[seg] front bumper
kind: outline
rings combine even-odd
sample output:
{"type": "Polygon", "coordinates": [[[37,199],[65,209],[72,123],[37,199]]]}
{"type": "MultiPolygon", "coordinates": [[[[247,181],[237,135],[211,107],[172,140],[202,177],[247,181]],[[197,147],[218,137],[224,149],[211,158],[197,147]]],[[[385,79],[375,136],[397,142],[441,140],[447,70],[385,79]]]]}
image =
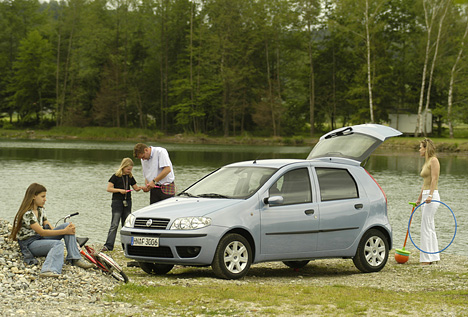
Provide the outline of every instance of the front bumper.
{"type": "Polygon", "coordinates": [[[225,231],[223,227],[210,226],[205,228],[193,230],[153,230],[125,227],[120,231],[121,237],[121,241],[124,246],[125,256],[140,262],[145,262],[188,265],[211,265],[218,244],[225,231]],[[132,237],[159,237],[159,247],[135,246],[130,245],[132,237]]]}

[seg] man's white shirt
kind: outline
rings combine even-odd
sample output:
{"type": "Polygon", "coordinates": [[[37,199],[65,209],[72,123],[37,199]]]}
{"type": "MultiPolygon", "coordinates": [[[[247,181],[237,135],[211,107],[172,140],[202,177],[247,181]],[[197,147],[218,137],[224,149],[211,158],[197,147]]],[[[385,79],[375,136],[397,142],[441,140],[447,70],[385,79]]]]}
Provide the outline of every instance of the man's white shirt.
{"type": "Polygon", "coordinates": [[[142,168],[144,177],[148,182],[152,182],[161,172],[164,168],[168,166],[171,168],[171,172],[164,178],[158,182],[158,184],[165,185],[174,182],[175,178],[171,161],[168,153],[166,149],[161,147],[155,147],[151,146],[151,154],[149,160],[141,160],[142,168]]]}

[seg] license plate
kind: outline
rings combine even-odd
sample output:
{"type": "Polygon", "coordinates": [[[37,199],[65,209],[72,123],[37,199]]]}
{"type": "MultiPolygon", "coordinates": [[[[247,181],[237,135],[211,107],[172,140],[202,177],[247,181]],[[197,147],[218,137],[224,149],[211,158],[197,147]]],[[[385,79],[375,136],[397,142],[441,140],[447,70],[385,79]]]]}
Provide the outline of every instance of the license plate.
{"type": "Polygon", "coordinates": [[[155,247],[159,247],[159,238],[138,237],[137,237],[132,237],[131,240],[131,245],[134,246],[138,246],[155,247]]]}

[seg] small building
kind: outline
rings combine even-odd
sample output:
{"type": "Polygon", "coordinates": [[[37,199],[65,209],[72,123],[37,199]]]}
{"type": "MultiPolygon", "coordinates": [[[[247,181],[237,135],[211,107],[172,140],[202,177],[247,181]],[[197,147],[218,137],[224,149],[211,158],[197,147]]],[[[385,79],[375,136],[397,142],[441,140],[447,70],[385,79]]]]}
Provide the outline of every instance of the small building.
{"type": "MultiPolygon", "coordinates": [[[[389,114],[389,126],[398,130],[404,134],[415,134],[417,127],[417,114],[405,113],[401,113],[397,114],[389,114]]],[[[425,122],[425,131],[428,135],[432,133],[432,123],[433,117],[430,108],[427,112],[423,111],[421,115],[422,125],[421,124],[422,129],[417,133],[422,134],[425,132],[423,127],[425,122]]]]}

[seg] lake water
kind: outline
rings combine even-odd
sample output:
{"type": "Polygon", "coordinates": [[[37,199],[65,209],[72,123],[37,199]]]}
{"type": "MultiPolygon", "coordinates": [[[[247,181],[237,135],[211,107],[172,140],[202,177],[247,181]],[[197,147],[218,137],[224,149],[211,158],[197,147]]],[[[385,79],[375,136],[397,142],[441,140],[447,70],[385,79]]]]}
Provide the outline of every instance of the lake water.
{"type": "MultiPolygon", "coordinates": [[[[0,140],[0,152],[2,181],[0,185],[0,218],[12,222],[21,202],[27,187],[34,182],[42,183],[48,189],[46,208],[49,219],[53,224],[65,215],[78,211],[80,215],[71,219],[77,226],[77,235],[90,237],[90,243],[104,243],[109,229],[111,214],[111,194],[106,191],[109,178],[116,171],[123,157],[132,157],[134,143],[124,142],[105,142],[38,140],[0,140]]],[[[402,153],[378,151],[367,161],[366,168],[380,184],[388,197],[388,214],[393,228],[394,248],[402,248],[412,207],[408,203],[417,199],[422,183],[419,175],[423,162],[416,149],[409,149],[402,153]]],[[[306,158],[311,147],[295,146],[259,146],[152,144],[167,148],[174,166],[177,190],[179,192],[201,177],[221,166],[235,161],[269,158],[306,158]]],[[[439,185],[441,200],[451,208],[457,219],[457,231],[454,241],[444,252],[463,255],[468,255],[468,223],[466,219],[464,201],[467,195],[468,179],[468,155],[443,155],[439,156],[441,164],[441,174],[439,185]]],[[[452,240],[455,230],[455,223],[453,215],[447,207],[441,205],[437,213],[436,224],[440,249],[445,248],[452,240]]],[[[142,192],[132,193],[134,211],[149,204],[149,194],[142,192]]],[[[419,242],[419,213],[415,212],[411,229],[411,236],[417,245],[419,242]]],[[[144,183],[140,162],[134,159],[135,165],[133,172],[135,178],[140,184],[144,183]]],[[[405,249],[417,252],[409,238],[405,249]]]]}

